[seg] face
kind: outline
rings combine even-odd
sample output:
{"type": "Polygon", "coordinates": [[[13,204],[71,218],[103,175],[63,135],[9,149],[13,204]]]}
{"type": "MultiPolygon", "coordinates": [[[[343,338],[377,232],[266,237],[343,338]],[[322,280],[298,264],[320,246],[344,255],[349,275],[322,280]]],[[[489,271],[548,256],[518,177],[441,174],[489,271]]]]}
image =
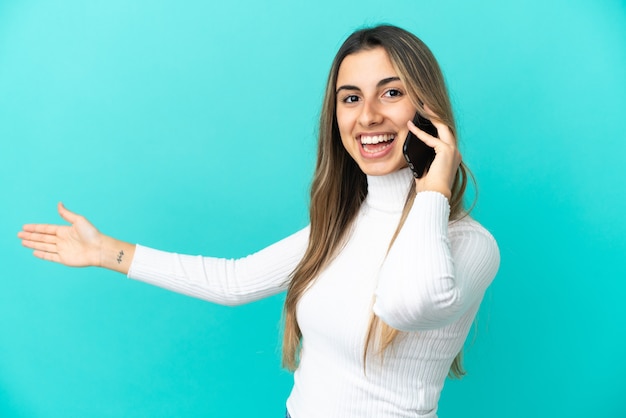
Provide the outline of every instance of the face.
{"type": "Polygon", "coordinates": [[[344,59],[339,68],[336,87],[336,116],[342,142],[346,150],[365,174],[377,176],[391,173],[407,165],[402,152],[403,143],[408,134],[407,121],[412,119],[416,111],[409,98],[406,94],[406,90],[391,62],[386,51],[381,47],[365,50],[349,55],[344,59]]]}

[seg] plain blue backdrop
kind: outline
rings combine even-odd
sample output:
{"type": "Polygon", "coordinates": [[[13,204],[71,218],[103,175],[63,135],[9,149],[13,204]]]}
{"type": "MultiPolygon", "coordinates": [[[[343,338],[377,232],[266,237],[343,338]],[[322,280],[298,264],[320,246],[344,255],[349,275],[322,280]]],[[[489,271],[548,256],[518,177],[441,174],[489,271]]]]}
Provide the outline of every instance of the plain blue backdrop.
{"type": "Polygon", "coordinates": [[[280,417],[293,379],[279,367],[281,296],[238,308],[225,308],[141,284],[99,269],[71,269],[34,259],[15,237],[24,222],[60,222],[54,209],[58,200],[92,220],[103,232],[131,242],[186,253],[240,258],[306,225],[308,189],[315,158],[315,131],[325,80],[334,53],[348,34],[364,24],[393,23],[416,33],[432,48],[444,70],[458,117],[463,155],[479,181],[479,201],[473,215],[494,233],[501,248],[502,266],[487,295],[466,349],[467,378],[446,383],[440,404],[440,417],[626,417],[623,377],[626,373],[625,195],[622,170],[626,153],[626,2],[618,0],[530,1],[326,1],[309,2],[236,0],[231,2],[4,0],[0,2],[0,245],[0,417],[280,417]]]}

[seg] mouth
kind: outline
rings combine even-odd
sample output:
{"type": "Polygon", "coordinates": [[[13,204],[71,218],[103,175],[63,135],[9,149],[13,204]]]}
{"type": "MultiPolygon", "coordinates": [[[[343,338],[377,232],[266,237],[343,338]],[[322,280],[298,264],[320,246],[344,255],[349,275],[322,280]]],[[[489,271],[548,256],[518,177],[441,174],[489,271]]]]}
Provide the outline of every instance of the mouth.
{"type": "Polygon", "coordinates": [[[379,153],[387,148],[392,144],[395,139],[395,134],[381,134],[379,135],[361,135],[359,139],[362,148],[366,153],[373,154],[379,153]]]}

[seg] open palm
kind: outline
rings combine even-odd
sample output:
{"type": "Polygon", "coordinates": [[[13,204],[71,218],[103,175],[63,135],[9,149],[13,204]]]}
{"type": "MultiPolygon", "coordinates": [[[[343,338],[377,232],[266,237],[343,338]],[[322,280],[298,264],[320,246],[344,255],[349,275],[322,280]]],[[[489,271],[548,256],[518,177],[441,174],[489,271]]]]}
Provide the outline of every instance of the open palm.
{"type": "Polygon", "coordinates": [[[66,209],[60,202],[58,208],[60,216],[70,224],[70,226],[45,224],[27,224],[23,226],[23,230],[18,233],[18,237],[22,239],[22,244],[26,247],[34,250],[33,255],[40,258],[70,266],[80,267],[87,266],[98,266],[101,262],[102,235],[87,219],[66,209]]]}

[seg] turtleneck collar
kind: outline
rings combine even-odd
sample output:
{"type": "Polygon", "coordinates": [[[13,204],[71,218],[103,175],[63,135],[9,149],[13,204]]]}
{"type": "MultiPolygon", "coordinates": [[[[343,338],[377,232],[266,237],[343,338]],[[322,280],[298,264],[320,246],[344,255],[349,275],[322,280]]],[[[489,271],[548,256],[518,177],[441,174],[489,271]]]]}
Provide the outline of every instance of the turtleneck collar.
{"type": "Polygon", "coordinates": [[[370,207],[379,210],[387,212],[399,212],[403,209],[409,189],[412,184],[414,178],[410,169],[407,167],[392,173],[381,176],[367,176],[368,188],[368,194],[364,203],[370,207]]]}

